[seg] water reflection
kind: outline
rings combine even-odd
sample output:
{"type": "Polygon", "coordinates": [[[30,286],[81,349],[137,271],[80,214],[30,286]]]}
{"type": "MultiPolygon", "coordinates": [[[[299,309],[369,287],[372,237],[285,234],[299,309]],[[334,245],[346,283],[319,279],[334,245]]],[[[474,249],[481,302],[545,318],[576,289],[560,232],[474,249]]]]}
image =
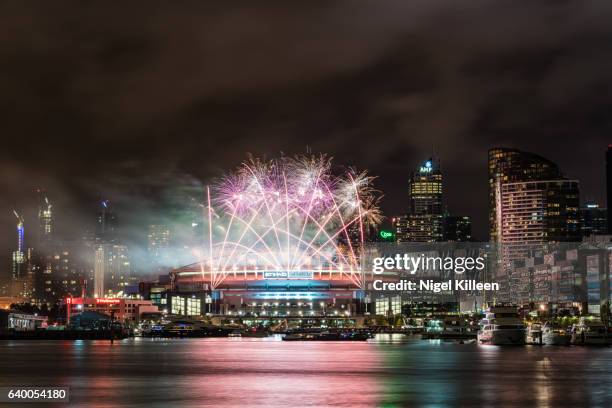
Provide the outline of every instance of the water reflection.
{"type": "Polygon", "coordinates": [[[279,338],[219,339],[131,339],[110,344],[106,341],[80,341],[0,342],[0,386],[19,385],[66,385],[71,387],[71,405],[92,407],[153,406],[199,407],[208,405],[236,407],[263,406],[346,406],[357,407],[380,406],[537,406],[546,407],[594,405],[612,407],[612,349],[577,347],[499,347],[424,340],[396,335],[383,335],[370,342],[282,342],[279,338]]]}

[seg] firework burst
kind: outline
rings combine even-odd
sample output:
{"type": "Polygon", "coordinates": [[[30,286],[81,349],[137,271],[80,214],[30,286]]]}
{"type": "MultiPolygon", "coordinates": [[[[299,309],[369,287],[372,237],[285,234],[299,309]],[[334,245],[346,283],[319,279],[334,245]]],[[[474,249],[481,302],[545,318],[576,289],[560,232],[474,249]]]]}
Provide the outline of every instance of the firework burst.
{"type": "Polygon", "coordinates": [[[339,176],[332,174],[332,159],[324,155],[316,156],[309,155],[266,160],[251,158],[210,188],[208,192],[209,248],[208,259],[201,262],[203,274],[209,274],[212,288],[217,287],[228,275],[239,271],[264,274],[271,271],[302,271],[306,273],[342,273],[361,288],[363,284],[359,263],[364,237],[372,227],[379,223],[382,217],[378,207],[380,196],[371,184],[373,179],[364,172],[359,173],[351,169],[345,171],[339,176]]]}

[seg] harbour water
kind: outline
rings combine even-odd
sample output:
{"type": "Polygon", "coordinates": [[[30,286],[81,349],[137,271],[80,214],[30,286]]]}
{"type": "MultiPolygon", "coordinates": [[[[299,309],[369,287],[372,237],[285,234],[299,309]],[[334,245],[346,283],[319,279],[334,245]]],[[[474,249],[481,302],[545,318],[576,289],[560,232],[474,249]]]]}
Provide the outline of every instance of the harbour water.
{"type": "MultiPolygon", "coordinates": [[[[19,386],[70,386],[70,406],[94,407],[280,407],[323,406],[350,407],[405,407],[500,406],[541,407],[612,406],[612,348],[532,346],[504,347],[425,340],[397,335],[380,335],[366,342],[282,342],[280,338],[130,339],[115,342],[103,341],[0,341],[0,387],[19,386]]],[[[67,405],[45,403],[45,407],[67,405]]],[[[22,404],[31,408],[37,404],[22,404]]]]}

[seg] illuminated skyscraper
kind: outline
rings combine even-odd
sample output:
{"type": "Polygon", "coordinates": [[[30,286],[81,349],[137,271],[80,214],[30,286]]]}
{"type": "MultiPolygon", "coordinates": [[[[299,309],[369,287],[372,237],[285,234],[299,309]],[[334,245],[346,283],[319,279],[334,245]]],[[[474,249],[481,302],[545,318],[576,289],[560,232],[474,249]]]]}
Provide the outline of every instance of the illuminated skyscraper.
{"type": "Polygon", "coordinates": [[[489,150],[490,217],[492,217],[490,227],[491,240],[497,244],[500,266],[496,271],[496,280],[500,282],[503,289],[497,293],[500,301],[516,302],[519,293],[528,293],[536,284],[530,271],[523,273],[526,260],[542,249],[544,243],[581,241],[579,202],[579,182],[565,178],[556,164],[536,155],[512,149],[496,148],[489,150]]]}
{"type": "Polygon", "coordinates": [[[490,240],[494,242],[500,241],[500,237],[498,231],[498,201],[496,201],[502,185],[509,183],[545,180],[554,180],[563,179],[561,172],[556,164],[542,157],[532,153],[525,152],[515,149],[495,147],[489,150],[488,161],[489,191],[489,212],[490,240]]]}
{"type": "Polygon", "coordinates": [[[443,237],[442,173],[440,171],[439,164],[431,157],[416,171],[411,174],[409,185],[409,198],[410,206],[407,219],[406,234],[406,241],[419,242],[434,242],[441,241],[443,237]]]}
{"type": "Polygon", "coordinates": [[[54,224],[52,206],[44,190],[37,190],[38,200],[38,212],[39,230],[38,239],[41,244],[45,244],[51,242],[53,238],[54,224]]]}
{"type": "Polygon", "coordinates": [[[577,181],[571,180],[543,180],[501,184],[498,197],[497,230],[501,232],[499,236],[505,252],[509,256],[508,260],[517,259],[524,255],[529,247],[546,242],[563,242],[580,241],[579,185],[577,181]]]}

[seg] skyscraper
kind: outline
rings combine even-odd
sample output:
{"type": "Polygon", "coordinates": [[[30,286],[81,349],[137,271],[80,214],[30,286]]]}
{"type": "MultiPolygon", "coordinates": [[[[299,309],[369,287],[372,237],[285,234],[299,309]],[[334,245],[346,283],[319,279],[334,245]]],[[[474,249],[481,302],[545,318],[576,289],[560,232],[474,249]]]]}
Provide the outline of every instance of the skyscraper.
{"type": "Polygon", "coordinates": [[[494,242],[499,241],[498,227],[499,228],[497,214],[499,201],[495,199],[499,194],[502,184],[531,181],[564,179],[556,164],[542,157],[532,153],[525,152],[515,149],[497,147],[489,150],[488,159],[489,199],[489,212],[490,240],[494,242]]]}
{"type": "Polygon", "coordinates": [[[101,200],[99,210],[96,216],[96,221],[95,234],[96,240],[106,242],[112,242],[116,240],[117,229],[117,222],[115,214],[112,210],[109,200],[101,200]]]}
{"type": "Polygon", "coordinates": [[[52,206],[44,190],[38,188],[37,192],[38,200],[38,218],[39,224],[38,239],[40,244],[46,244],[52,241],[54,229],[53,221],[54,223],[52,206]]]}
{"type": "Polygon", "coordinates": [[[526,254],[527,250],[535,245],[547,242],[565,242],[580,241],[579,186],[578,182],[574,180],[543,180],[541,181],[531,181],[507,183],[501,184],[498,198],[497,213],[497,228],[499,240],[503,245],[504,251],[509,260],[517,259],[526,254]]]}
{"type": "Polygon", "coordinates": [[[409,211],[407,219],[406,234],[406,240],[414,242],[434,242],[441,241],[443,237],[443,229],[442,174],[440,170],[439,163],[430,158],[416,171],[411,174],[409,185],[409,211]]]}
{"type": "MultiPolygon", "coordinates": [[[[538,274],[528,264],[528,260],[544,249],[543,243],[581,241],[579,202],[579,182],[565,178],[556,164],[537,155],[512,149],[494,148],[489,151],[490,234],[491,240],[497,244],[499,262],[495,278],[501,285],[501,290],[497,292],[497,300],[517,303],[522,293],[524,299],[531,299],[533,290],[543,291],[550,290],[550,276],[545,272],[538,274]]],[[[573,276],[560,279],[559,285],[573,285],[573,276]]]]}

